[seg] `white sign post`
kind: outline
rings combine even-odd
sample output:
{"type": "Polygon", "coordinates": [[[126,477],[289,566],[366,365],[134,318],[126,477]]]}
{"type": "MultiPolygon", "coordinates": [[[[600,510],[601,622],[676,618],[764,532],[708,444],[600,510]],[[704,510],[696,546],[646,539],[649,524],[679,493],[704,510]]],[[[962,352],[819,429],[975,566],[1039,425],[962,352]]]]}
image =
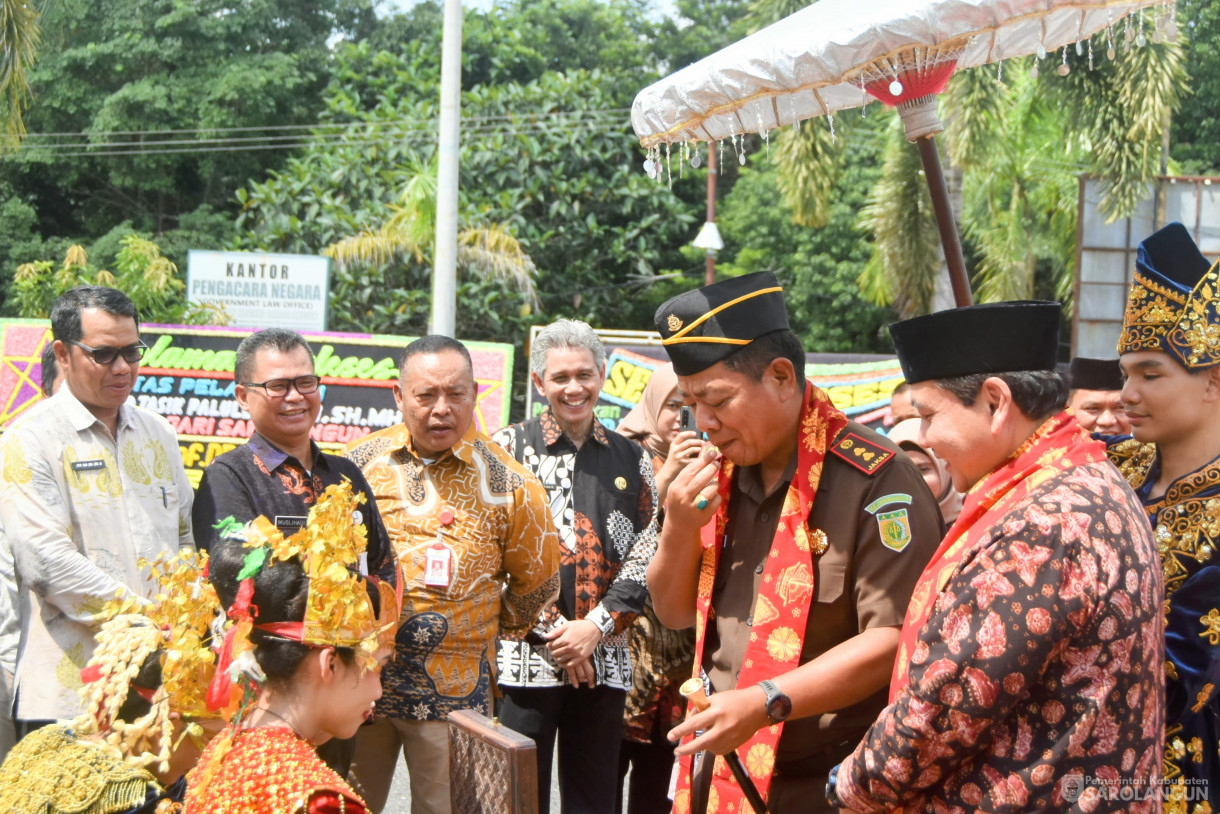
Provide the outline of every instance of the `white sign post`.
{"type": "Polygon", "coordinates": [[[326,331],[327,326],[330,274],[330,260],[326,257],[307,255],[207,251],[191,250],[188,254],[187,295],[189,300],[200,303],[222,305],[232,318],[232,326],[256,329],[279,327],[303,331],[326,331]]]}

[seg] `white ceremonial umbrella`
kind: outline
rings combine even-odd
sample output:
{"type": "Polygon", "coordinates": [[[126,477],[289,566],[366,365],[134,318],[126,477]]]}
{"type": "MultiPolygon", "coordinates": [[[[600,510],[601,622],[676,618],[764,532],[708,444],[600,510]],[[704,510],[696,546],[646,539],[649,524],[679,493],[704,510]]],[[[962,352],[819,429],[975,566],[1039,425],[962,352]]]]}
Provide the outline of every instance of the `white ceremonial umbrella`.
{"type": "Polygon", "coordinates": [[[782,126],[864,105],[873,98],[899,110],[909,140],[918,144],[932,198],[957,306],[973,302],[934,138],[943,128],[937,115],[936,99],[955,70],[1035,54],[1042,58],[1061,50],[1059,72],[1067,74],[1067,47],[1092,54],[1092,35],[1105,30],[1108,56],[1117,48],[1177,37],[1173,2],[1165,0],[822,0],[640,91],[633,104],[632,124],[658,176],[661,162],[669,160],[670,145],[733,139],[747,133],[766,134],[782,126]]]}

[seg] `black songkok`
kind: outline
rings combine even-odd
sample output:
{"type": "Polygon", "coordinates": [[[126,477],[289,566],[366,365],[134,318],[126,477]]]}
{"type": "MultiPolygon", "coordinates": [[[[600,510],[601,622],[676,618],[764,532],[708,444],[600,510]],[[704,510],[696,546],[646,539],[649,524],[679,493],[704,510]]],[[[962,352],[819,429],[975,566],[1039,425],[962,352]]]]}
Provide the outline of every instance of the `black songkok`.
{"type": "Polygon", "coordinates": [[[906,379],[910,383],[982,373],[986,374],[1023,371],[1056,370],[1061,306],[1058,302],[1035,301],[1017,301],[961,307],[917,317],[891,324],[889,330],[906,379]]]}
{"type": "Polygon", "coordinates": [[[1118,359],[1097,359],[1078,357],[1071,361],[1067,379],[1070,388],[1098,391],[1117,391],[1122,389],[1124,384],[1118,359]]]}

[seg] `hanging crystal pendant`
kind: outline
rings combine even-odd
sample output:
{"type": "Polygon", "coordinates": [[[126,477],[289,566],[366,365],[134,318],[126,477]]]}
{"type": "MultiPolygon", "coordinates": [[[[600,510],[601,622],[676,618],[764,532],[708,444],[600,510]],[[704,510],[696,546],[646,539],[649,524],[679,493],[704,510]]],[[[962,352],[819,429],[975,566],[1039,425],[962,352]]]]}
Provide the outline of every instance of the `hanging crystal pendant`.
{"type": "Polygon", "coordinates": [[[701,155],[698,146],[698,142],[693,148],[690,160],[690,164],[694,169],[698,169],[702,163],[701,155]]]}

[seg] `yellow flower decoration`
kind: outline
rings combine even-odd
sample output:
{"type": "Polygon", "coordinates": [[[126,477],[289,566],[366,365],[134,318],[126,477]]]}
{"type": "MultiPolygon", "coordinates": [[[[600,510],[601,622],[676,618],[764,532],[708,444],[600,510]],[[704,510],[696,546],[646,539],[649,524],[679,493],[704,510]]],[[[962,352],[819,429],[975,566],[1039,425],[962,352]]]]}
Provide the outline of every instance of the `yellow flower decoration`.
{"type": "Polygon", "coordinates": [[[775,761],[775,755],[772,747],[764,743],[755,743],[749,750],[746,756],[746,767],[750,775],[760,779],[769,777],[774,767],[775,761]]]}
{"type": "Polygon", "coordinates": [[[788,662],[799,654],[801,644],[800,639],[794,630],[788,627],[779,627],[772,631],[768,637],[767,646],[769,655],[778,662],[788,662]]]}

